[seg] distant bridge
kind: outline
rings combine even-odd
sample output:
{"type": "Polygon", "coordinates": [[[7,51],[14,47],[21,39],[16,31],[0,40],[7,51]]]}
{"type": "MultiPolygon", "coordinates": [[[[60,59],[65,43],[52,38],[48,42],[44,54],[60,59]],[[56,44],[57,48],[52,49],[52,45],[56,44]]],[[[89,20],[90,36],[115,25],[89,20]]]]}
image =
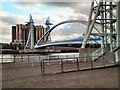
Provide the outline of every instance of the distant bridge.
{"type": "MultiPolygon", "coordinates": [[[[54,42],[48,41],[44,43],[41,43],[42,39],[46,36],[49,36],[52,31],[57,27],[64,24],[72,24],[70,25],[78,24],[82,24],[87,25],[87,21],[75,20],[66,20],[68,21],[64,21],[59,23],[55,25],[44,34],[40,39],[35,46],[35,48],[39,48],[53,46],[60,45],[64,45],[68,44],[66,45],[73,44],[82,44],[83,40],[84,40],[84,36],[81,36],[80,39],[65,40],[61,41],[56,41],[54,42]]],[[[90,41],[90,43],[92,42],[99,43],[96,41],[100,41],[102,39],[94,37],[93,39],[91,36],[88,40],[89,43],[90,41]]],[[[75,28],[72,26],[71,25],[70,30],[74,30],[75,28]]],[[[81,30],[81,28],[79,28],[77,29],[81,30]]]]}
{"type": "MultiPolygon", "coordinates": [[[[47,42],[43,43],[38,46],[35,47],[36,49],[41,48],[53,46],[65,45],[76,44],[82,44],[82,43],[84,39],[84,37],[81,37],[81,39],[77,39],[69,40],[59,41],[51,42],[47,42]]],[[[93,41],[100,41],[102,39],[98,38],[91,39],[89,37],[88,42],[88,43],[92,44],[96,42],[93,41]]]]}
{"type": "Polygon", "coordinates": [[[54,46],[63,45],[76,44],[82,44],[82,42],[78,41],[80,42],[54,42],[44,43],[39,46],[34,47],[37,48],[35,49],[46,47],[54,46]]]}
{"type": "Polygon", "coordinates": [[[73,43],[77,43],[77,44],[82,42],[50,42],[48,43],[49,42],[43,43],[41,43],[42,39],[46,36],[48,35],[49,36],[51,32],[52,31],[57,27],[64,24],[75,23],[79,23],[77,24],[81,23],[79,24],[85,24],[86,26],[87,22],[88,21],[75,20],[66,20],[68,21],[64,21],[59,23],[55,25],[44,34],[40,39],[35,46],[35,48],[45,47],[55,45],[60,45],[73,43]]]}

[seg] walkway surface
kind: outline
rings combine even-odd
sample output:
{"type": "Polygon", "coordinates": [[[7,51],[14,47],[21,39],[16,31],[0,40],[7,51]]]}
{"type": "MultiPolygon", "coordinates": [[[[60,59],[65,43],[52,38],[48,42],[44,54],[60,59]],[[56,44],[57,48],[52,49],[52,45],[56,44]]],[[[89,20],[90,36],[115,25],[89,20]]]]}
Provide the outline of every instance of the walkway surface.
{"type": "Polygon", "coordinates": [[[92,70],[83,71],[73,72],[57,74],[55,74],[41,75],[40,70],[40,65],[39,63],[35,64],[30,64],[32,63],[27,64],[23,63],[11,63],[9,64],[3,64],[2,69],[2,82],[3,88],[118,88],[118,68],[116,67],[100,69],[92,70]]]}

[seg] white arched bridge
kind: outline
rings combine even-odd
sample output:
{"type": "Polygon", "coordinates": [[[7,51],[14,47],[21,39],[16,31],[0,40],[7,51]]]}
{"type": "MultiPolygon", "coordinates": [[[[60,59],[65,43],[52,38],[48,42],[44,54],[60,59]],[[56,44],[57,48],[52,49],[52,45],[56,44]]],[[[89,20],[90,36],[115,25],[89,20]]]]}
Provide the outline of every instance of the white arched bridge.
{"type": "MultiPolygon", "coordinates": [[[[85,32],[85,28],[83,31],[83,28],[80,28],[80,24],[82,26],[86,26],[87,25],[87,21],[75,20],[66,20],[68,21],[64,21],[59,23],[55,25],[44,34],[39,40],[35,46],[36,49],[39,48],[53,46],[59,45],[74,44],[82,44],[83,40],[84,40],[84,36],[81,36],[80,35],[80,33],[77,33],[77,35],[78,35],[81,37],[69,39],[64,38],[66,39],[64,40],[60,40],[56,41],[48,40],[49,35],[50,37],[51,32],[55,30],[56,32],[57,30],[61,31],[59,30],[64,31],[61,33],[65,33],[64,32],[69,36],[68,37],[69,37],[73,35],[74,33],[74,31],[83,32],[85,32]],[[42,42],[43,38],[44,38],[47,37],[47,41],[43,43],[42,42]],[[72,33],[69,35],[70,31],[72,33]],[[65,32],[65,29],[66,31],[68,32],[65,32]]],[[[93,42],[99,43],[96,41],[100,41],[101,40],[100,37],[93,37],[95,38],[91,37],[88,39],[89,44],[90,43],[94,43],[93,42]]],[[[54,33],[59,34],[57,32],[54,33]]],[[[62,36],[61,37],[62,39],[62,36]]]]}

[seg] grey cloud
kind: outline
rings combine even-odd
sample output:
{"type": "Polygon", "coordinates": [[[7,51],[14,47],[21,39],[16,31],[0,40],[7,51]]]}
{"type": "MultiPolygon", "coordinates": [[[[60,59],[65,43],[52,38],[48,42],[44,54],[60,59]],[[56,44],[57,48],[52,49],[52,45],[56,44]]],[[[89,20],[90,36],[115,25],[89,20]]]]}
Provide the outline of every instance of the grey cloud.
{"type": "Polygon", "coordinates": [[[11,16],[9,17],[2,18],[2,22],[6,22],[13,25],[16,24],[17,20],[15,18],[11,18],[11,16]]]}
{"type": "Polygon", "coordinates": [[[37,2],[15,2],[15,4],[21,7],[25,7],[30,8],[30,7],[39,6],[41,4],[37,2]]]}
{"type": "MultiPolygon", "coordinates": [[[[37,1],[39,2],[16,2],[19,6],[26,7],[27,5],[28,8],[31,7],[43,5],[50,7],[56,7],[56,10],[58,8],[67,7],[72,9],[73,11],[74,9],[74,13],[78,16],[74,16],[70,15],[65,19],[76,19],[83,20],[87,20],[86,16],[87,17],[88,17],[90,9],[90,2],[41,2],[37,1]]],[[[44,18],[48,16],[44,16],[43,18],[40,18],[41,15],[43,16],[43,13],[46,11],[42,12],[38,12],[40,11],[38,10],[34,12],[36,15],[39,15],[39,18],[37,20],[36,18],[36,23],[39,23],[39,21],[43,23],[43,20],[44,22],[46,18],[44,18]]],[[[62,14],[66,14],[65,13],[61,13],[61,14],[62,15],[57,15],[61,18],[65,18],[64,17],[62,14]]],[[[50,19],[54,22],[55,22],[57,21],[50,19]]],[[[51,16],[54,17],[54,15],[51,16]]]]}
{"type": "Polygon", "coordinates": [[[23,23],[28,20],[28,17],[20,15],[16,15],[12,14],[11,13],[6,11],[0,10],[0,14],[1,12],[0,16],[1,20],[3,23],[1,24],[5,23],[9,25],[15,25],[21,23],[23,23]]]}
{"type": "MultiPolygon", "coordinates": [[[[5,15],[7,16],[2,16],[2,22],[0,28],[0,33],[1,35],[0,36],[2,40],[3,41],[0,41],[1,42],[7,42],[7,43],[11,41],[12,33],[12,25],[21,24],[21,23],[25,23],[26,20],[27,22],[26,18],[22,17],[24,16],[9,15],[5,15]]],[[[3,13],[3,15],[4,15],[4,14],[3,13]]]]}
{"type": "Polygon", "coordinates": [[[7,35],[6,37],[2,37],[0,42],[5,43],[10,43],[11,41],[11,37],[10,36],[8,37],[7,35]]]}
{"type": "Polygon", "coordinates": [[[74,9],[75,12],[77,13],[81,13],[87,15],[89,14],[90,6],[90,2],[47,2],[49,3],[44,2],[44,3],[41,4],[52,6],[61,7],[68,7],[74,9]]]}
{"type": "Polygon", "coordinates": [[[77,3],[79,2],[41,2],[42,4],[51,6],[64,7],[73,7],[79,4],[77,3]]]}
{"type": "Polygon", "coordinates": [[[37,24],[44,24],[47,17],[48,16],[42,16],[42,17],[41,19],[40,15],[36,15],[32,17],[34,18],[33,19],[36,25],[37,24]]]}
{"type": "Polygon", "coordinates": [[[92,3],[88,2],[84,2],[80,3],[77,3],[79,4],[74,7],[76,13],[79,13],[84,14],[88,16],[90,11],[90,4],[92,3]]]}
{"type": "Polygon", "coordinates": [[[10,30],[11,29],[7,29],[3,28],[4,29],[0,30],[0,38],[1,38],[0,42],[4,42],[7,43],[11,42],[12,37],[11,39],[12,36],[10,35],[12,34],[10,30]]]}
{"type": "Polygon", "coordinates": [[[24,23],[27,22],[28,17],[21,16],[13,15],[9,15],[7,16],[2,18],[2,22],[5,22],[11,25],[15,25],[20,23],[24,23]]]}
{"type": "Polygon", "coordinates": [[[72,9],[74,9],[75,13],[81,13],[87,15],[89,14],[90,6],[90,2],[41,2],[37,1],[39,2],[16,2],[19,6],[30,7],[38,6],[43,5],[51,7],[55,6],[53,7],[68,7],[72,9]]]}
{"type": "Polygon", "coordinates": [[[74,6],[78,4],[78,2],[38,2],[40,1],[36,2],[16,2],[18,1],[15,2],[17,5],[30,7],[35,6],[39,6],[41,4],[48,6],[52,6],[51,7],[53,6],[60,7],[69,7],[74,6]]]}
{"type": "MultiPolygon", "coordinates": [[[[80,33],[85,33],[87,26],[84,24],[79,23],[75,23],[71,24],[70,23],[66,24],[59,26],[52,31],[51,34],[52,39],[54,42],[54,37],[58,37],[57,39],[55,38],[56,42],[58,40],[70,39],[73,38],[78,37],[82,34],[80,33]],[[59,36],[60,36],[61,37],[59,37],[59,36]]],[[[87,24],[87,23],[86,22],[86,24],[87,24]]]]}

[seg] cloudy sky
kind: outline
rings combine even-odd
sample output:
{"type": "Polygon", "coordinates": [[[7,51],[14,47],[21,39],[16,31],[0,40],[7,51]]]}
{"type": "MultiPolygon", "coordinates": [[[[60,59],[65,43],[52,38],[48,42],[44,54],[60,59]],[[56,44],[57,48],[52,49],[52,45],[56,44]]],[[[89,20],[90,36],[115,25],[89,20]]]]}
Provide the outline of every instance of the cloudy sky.
{"type": "Polygon", "coordinates": [[[1,37],[0,42],[8,43],[11,42],[12,34],[12,26],[18,24],[24,24],[29,21],[29,17],[30,13],[32,14],[35,25],[44,25],[45,22],[47,17],[50,16],[50,20],[54,25],[60,22],[67,20],[78,20],[87,21],[89,13],[90,7],[90,2],[82,2],[84,1],[76,2],[42,2],[35,0],[35,2],[29,1],[29,2],[25,0],[24,2],[19,0],[12,0],[11,2],[9,1],[3,0],[0,4],[0,39],[1,37]]]}

